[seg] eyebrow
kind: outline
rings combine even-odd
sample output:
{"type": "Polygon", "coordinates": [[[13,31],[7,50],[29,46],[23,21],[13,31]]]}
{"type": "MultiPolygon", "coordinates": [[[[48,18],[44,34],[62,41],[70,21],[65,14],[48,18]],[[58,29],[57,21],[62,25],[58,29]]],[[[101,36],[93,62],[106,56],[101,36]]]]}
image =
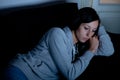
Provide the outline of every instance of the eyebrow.
{"type": "MultiPolygon", "coordinates": [[[[86,25],[89,27],[92,27],[88,25],[86,25]]],[[[97,31],[97,28],[93,28],[96,29],[97,31]]]]}

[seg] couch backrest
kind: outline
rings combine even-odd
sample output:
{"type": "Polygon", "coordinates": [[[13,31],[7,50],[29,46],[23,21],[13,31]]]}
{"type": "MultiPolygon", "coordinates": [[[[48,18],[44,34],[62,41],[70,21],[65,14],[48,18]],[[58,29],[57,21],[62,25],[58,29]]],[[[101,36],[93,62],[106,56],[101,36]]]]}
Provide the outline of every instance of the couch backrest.
{"type": "Polygon", "coordinates": [[[52,27],[57,26],[59,27],[64,26],[68,24],[72,21],[77,10],[77,3],[59,3],[61,4],[56,3],[58,4],[40,5],[27,6],[21,7],[11,8],[3,10],[0,10],[0,18],[2,22],[1,23],[3,24],[0,24],[1,25],[1,29],[2,33],[0,34],[8,33],[6,34],[5,34],[5,38],[3,38],[3,42],[2,43],[4,47],[4,49],[9,49],[12,51],[12,49],[16,50],[17,52],[22,51],[26,51],[32,48],[38,41],[45,32],[52,27]],[[10,46],[11,47],[10,45],[14,46],[13,47],[11,50],[10,46]],[[6,46],[4,46],[5,44],[6,46]],[[7,46],[7,48],[5,47],[7,46]],[[10,37],[12,38],[9,38],[10,37]]]}

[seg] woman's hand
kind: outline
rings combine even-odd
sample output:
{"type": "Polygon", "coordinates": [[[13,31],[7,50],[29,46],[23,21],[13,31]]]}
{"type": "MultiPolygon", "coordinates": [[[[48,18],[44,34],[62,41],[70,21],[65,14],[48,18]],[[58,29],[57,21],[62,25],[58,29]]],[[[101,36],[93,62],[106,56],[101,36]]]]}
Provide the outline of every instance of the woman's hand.
{"type": "Polygon", "coordinates": [[[94,53],[95,53],[98,48],[99,44],[98,36],[94,35],[96,36],[90,38],[89,43],[90,41],[90,45],[89,50],[94,53]]]}

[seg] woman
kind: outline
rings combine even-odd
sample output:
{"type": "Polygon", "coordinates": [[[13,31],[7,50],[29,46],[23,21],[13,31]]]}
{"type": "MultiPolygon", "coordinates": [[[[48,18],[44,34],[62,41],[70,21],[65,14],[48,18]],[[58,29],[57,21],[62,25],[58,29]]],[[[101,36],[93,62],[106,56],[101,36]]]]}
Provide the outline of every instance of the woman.
{"type": "Polygon", "coordinates": [[[68,26],[61,28],[55,27],[49,30],[42,38],[39,42],[34,49],[33,49],[26,54],[19,54],[12,60],[10,62],[9,66],[6,71],[5,75],[6,79],[13,80],[58,80],[62,78],[63,77],[67,79],[68,80],[74,80],[83,73],[83,72],[87,67],[89,64],[89,63],[94,56],[109,56],[113,54],[114,50],[113,45],[108,34],[106,32],[103,26],[100,26],[99,28],[100,22],[100,20],[98,15],[95,10],[89,7],[84,7],[86,8],[82,8],[78,11],[78,15],[77,17],[73,22],[73,23],[68,26]]]}

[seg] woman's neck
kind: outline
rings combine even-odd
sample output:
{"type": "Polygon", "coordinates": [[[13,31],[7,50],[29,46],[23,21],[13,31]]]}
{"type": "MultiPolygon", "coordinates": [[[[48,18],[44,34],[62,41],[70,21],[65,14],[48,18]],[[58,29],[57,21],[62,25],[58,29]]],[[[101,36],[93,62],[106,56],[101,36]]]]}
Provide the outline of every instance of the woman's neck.
{"type": "Polygon", "coordinates": [[[72,30],[73,41],[75,45],[78,41],[78,39],[77,38],[74,30],[72,30]]]}

